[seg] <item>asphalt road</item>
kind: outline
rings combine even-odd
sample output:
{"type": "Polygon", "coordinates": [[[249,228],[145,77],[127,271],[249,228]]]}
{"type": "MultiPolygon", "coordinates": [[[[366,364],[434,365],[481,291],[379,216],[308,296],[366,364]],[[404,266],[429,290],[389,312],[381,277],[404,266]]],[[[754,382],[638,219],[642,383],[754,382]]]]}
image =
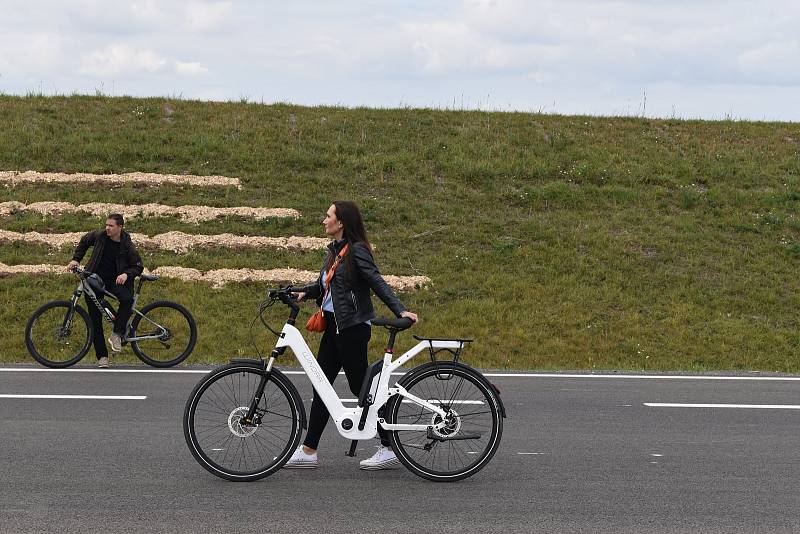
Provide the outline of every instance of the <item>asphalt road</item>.
{"type": "MultiPolygon", "coordinates": [[[[194,461],[184,441],[181,424],[184,402],[201,374],[183,373],[97,371],[89,368],[63,372],[0,367],[0,462],[3,486],[0,495],[0,532],[360,532],[449,533],[488,532],[800,532],[800,377],[777,377],[777,381],[699,377],[495,376],[508,412],[500,450],[482,472],[460,483],[430,483],[403,469],[377,472],[359,471],[357,461],[371,454],[377,442],[362,443],[356,459],[343,456],[349,444],[329,426],[320,446],[320,469],[281,472],[255,483],[231,483],[210,475],[194,461]],[[146,397],[126,400],[13,398],[8,395],[102,395],[146,397]],[[748,407],[693,407],[655,406],[651,403],[752,405],[748,407]]],[[[306,400],[312,396],[303,376],[291,375],[306,400]]]]}

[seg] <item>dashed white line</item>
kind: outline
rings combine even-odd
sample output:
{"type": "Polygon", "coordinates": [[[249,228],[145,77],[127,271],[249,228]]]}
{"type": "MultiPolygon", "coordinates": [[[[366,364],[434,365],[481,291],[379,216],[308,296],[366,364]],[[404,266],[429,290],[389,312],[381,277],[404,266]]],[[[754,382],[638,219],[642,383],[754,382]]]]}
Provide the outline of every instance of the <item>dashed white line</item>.
{"type": "Polygon", "coordinates": [[[682,408],[719,408],[742,409],[777,409],[800,410],[800,405],[786,405],[764,404],[723,404],[701,403],[643,403],[644,406],[653,407],[682,408]]]}

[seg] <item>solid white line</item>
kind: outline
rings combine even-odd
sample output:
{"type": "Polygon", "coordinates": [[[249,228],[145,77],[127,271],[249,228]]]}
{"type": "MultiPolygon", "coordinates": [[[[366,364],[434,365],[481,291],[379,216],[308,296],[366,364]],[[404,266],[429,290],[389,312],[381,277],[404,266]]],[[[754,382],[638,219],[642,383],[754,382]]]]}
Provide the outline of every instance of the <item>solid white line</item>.
{"type": "MultiPolygon", "coordinates": [[[[737,381],[800,381],[800,376],[736,376],[714,375],[645,375],[623,374],[570,374],[548,373],[483,373],[485,377],[500,378],[545,378],[568,379],[641,379],[664,380],[704,380],[737,381]]],[[[53,369],[45,368],[10,368],[0,367],[0,372],[42,372],[137,373],[186,374],[206,374],[214,368],[202,369],[108,369],[86,368],[53,369]]],[[[295,375],[304,375],[304,371],[281,370],[284,374],[295,375]]],[[[401,376],[406,372],[397,372],[392,375],[401,376]]]]}
{"type": "Polygon", "coordinates": [[[128,396],[94,395],[64,395],[32,394],[0,394],[0,398],[25,399],[81,399],[104,400],[145,400],[147,396],[128,396]]]}
{"type": "Polygon", "coordinates": [[[769,405],[739,404],[730,404],[684,403],[642,403],[646,406],[651,407],[695,408],[727,408],[750,409],[783,409],[800,410],[800,405],[769,405]]]}
{"type": "Polygon", "coordinates": [[[108,373],[152,373],[175,374],[206,374],[212,369],[199,370],[177,369],[110,369],[88,368],[53,369],[47,368],[6,368],[0,367],[0,372],[52,372],[95,373],[107,374],[108,373]]]}
{"type": "Polygon", "coordinates": [[[642,375],[620,374],[570,374],[548,373],[522,373],[518,374],[510,373],[483,373],[488,377],[534,378],[563,378],[594,379],[598,378],[605,379],[659,379],[692,380],[731,380],[776,381],[800,381],[800,376],[718,376],[706,375],[702,376],[698,375],[642,375]]]}

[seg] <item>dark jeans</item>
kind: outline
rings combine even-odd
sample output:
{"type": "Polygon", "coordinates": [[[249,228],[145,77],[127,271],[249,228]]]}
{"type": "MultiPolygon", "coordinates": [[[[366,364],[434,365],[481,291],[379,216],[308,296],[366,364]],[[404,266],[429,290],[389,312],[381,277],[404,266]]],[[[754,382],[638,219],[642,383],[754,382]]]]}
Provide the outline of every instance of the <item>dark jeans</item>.
{"type": "MultiPolygon", "coordinates": [[[[113,294],[119,299],[119,303],[109,302],[114,306],[118,308],[114,325],[113,332],[123,336],[128,321],[131,315],[133,302],[133,289],[127,285],[106,285],[106,289],[113,294]]],[[[94,333],[93,343],[97,359],[104,357],[108,357],[108,351],[104,335],[103,326],[104,319],[92,300],[85,294],[86,302],[94,333]]]]}
{"type": "MultiPolygon", "coordinates": [[[[368,366],[368,344],[371,337],[371,328],[369,324],[363,323],[342,330],[337,334],[333,313],[325,312],[326,328],[321,341],[317,357],[318,362],[329,382],[333,384],[340,370],[344,369],[350,390],[357,398],[360,393],[361,388],[368,366]]],[[[303,444],[312,449],[317,449],[322,434],[329,418],[329,412],[315,390],[311,407],[308,424],[308,431],[303,444]]],[[[382,444],[386,447],[390,445],[386,431],[380,428],[378,430],[382,444]]]]}

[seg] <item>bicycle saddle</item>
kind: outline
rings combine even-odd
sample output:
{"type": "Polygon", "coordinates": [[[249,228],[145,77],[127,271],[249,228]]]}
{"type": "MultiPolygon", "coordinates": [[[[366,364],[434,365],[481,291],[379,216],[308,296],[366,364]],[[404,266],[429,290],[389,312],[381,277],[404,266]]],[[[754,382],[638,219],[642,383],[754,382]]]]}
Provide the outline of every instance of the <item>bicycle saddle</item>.
{"type": "Polygon", "coordinates": [[[143,274],[139,275],[140,279],[144,281],[155,281],[159,279],[159,275],[154,275],[143,274]]]}
{"type": "Polygon", "coordinates": [[[96,273],[90,273],[86,278],[87,282],[93,290],[102,292],[105,290],[105,286],[104,282],[100,276],[96,273]]]}
{"type": "Polygon", "coordinates": [[[379,317],[371,320],[371,324],[375,326],[383,326],[387,328],[394,329],[399,331],[407,329],[411,327],[414,323],[412,319],[405,317],[392,319],[388,318],[379,317]]]}

